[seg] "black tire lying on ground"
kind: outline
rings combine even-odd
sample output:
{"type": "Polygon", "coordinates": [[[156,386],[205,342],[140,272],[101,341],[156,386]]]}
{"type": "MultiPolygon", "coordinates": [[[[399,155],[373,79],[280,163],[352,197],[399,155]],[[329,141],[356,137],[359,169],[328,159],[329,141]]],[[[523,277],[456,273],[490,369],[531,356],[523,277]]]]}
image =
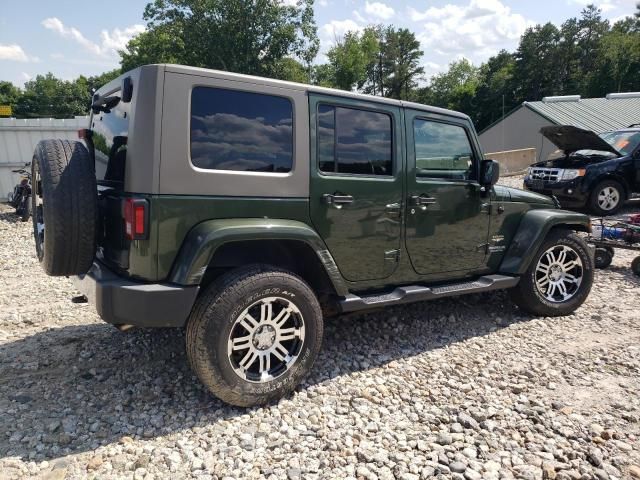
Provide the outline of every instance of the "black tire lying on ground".
{"type": "Polygon", "coordinates": [[[36,147],[32,164],[32,214],[36,247],[38,258],[46,273],[53,276],[62,276],[86,273],[92,264],[96,248],[97,190],[94,168],[90,155],[82,143],[74,140],[41,140],[36,147]]]}

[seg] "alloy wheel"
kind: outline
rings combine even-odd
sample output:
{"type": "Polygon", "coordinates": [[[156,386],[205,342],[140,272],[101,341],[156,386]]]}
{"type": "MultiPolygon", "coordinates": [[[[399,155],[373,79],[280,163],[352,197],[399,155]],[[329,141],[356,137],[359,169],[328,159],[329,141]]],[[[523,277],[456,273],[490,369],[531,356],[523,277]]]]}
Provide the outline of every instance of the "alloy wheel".
{"type": "Polygon", "coordinates": [[[620,192],[615,187],[611,186],[607,186],[600,191],[597,199],[599,207],[603,210],[608,211],[613,209],[617,206],[620,201],[620,192]]]}
{"type": "Polygon", "coordinates": [[[583,274],[583,266],[581,258],[573,248],[565,245],[555,245],[544,252],[538,261],[535,272],[535,283],[539,293],[547,300],[554,303],[564,302],[571,299],[577,292],[582,282],[583,274]]]}
{"type": "Polygon", "coordinates": [[[304,341],[305,329],[303,316],[297,306],[288,299],[281,297],[267,297],[255,302],[243,311],[235,320],[229,335],[227,352],[230,363],[235,373],[242,379],[256,383],[263,383],[271,381],[287,372],[296,363],[304,341]]]}

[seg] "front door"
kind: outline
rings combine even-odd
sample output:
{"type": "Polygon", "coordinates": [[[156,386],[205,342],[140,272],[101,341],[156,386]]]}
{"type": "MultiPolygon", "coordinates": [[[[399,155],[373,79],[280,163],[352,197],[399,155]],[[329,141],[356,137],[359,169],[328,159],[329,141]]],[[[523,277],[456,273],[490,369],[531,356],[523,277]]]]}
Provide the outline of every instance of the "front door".
{"type": "Polygon", "coordinates": [[[403,191],[402,125],[400,108],[387,105],[329,96],[314,95],[310,97],[311,165],[310,204],[312,222],[326,244],[344,278],[350,281],[376,280],[388,277],[396,268],[399,256],[403,191]]]}
{"type": "Polygon", "coordinates": [[[417,273],[427,275],[454,272],[470,274],[481,269],[485,263],[490,215],[490,201],[481,188],[478,182],[480,151],[472,133],[470,122],[465,119],[409,110],[405,112],[406,118],[407,155],[407,178],[406,244],[411,262],[417,273]]]}

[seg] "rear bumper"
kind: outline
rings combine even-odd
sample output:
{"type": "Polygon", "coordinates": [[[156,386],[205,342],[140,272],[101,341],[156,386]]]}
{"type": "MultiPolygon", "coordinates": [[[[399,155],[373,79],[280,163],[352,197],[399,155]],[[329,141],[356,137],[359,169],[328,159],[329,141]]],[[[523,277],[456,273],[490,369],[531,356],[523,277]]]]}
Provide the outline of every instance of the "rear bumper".
{"type": "Polygon", "coordinates": [[[137,282],[121,277],[99,262],[95,261],[87,274],[72,277],[73,282],[77,289],[88,298],[90,302],[94,304],[99,315],[105,322],[116,325],[124,324],[145,327],[180,327],[184,326],[194,303],[199,289],[199,286],[186,286],[171,284],[153,284],[137,282]]]}

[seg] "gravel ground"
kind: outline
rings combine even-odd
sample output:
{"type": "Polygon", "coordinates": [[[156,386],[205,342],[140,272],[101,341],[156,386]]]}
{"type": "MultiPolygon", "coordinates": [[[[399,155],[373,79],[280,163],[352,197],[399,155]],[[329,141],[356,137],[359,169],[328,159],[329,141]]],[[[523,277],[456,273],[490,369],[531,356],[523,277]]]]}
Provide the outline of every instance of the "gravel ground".
{"type": "MultiPolygon", "coordinates": [[[[640,281],[628,268],[634,253],[618,251],[610,268],[597,272],[595,285],[587,303],[572,316],[559,319],[529,317],[512,306],[503,292],[391,308],[375,313],[327,321],[324,345],[313,373],[294,395],[271,406],[246,410],[227,406],[206,393],[187,367],[182,330],[136,330],[124,334],[101,322],[91,306],[70,303],[75,290],[67,279],[46,277],[35,260],[29,225],[20,223],[5,205],[0,208],[0,478],[122,478],[305,479],[344,478],[417,480],[426,478],[485,479],[591,479],[640,478],[640,318],[638,308],[640,281]]],[[[502,182],[520,186],[520,177],[509,177],[502,182]]]]}

